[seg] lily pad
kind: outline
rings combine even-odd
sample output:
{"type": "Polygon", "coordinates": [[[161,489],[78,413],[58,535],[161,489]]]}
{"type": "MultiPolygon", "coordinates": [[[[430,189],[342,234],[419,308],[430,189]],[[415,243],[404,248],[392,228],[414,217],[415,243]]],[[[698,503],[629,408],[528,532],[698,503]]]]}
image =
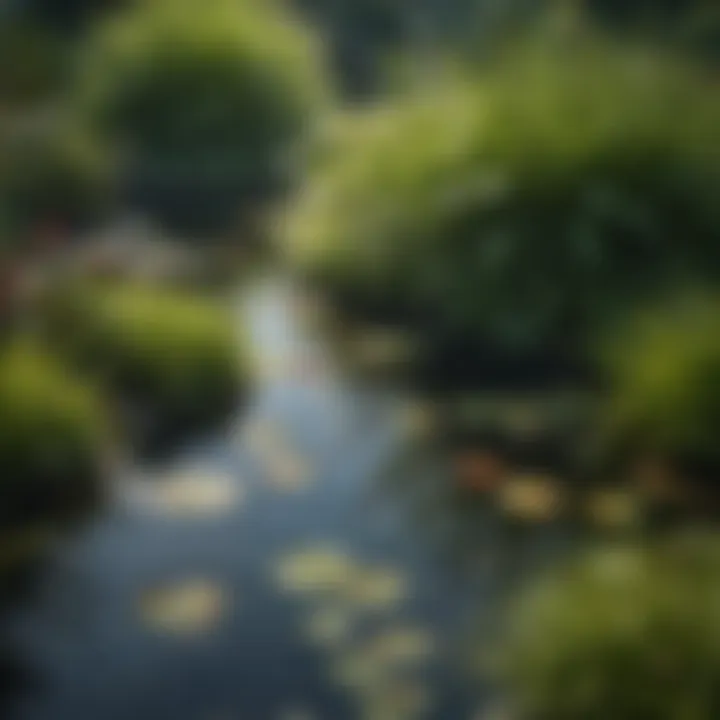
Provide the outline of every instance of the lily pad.
{"type": "Polygon", "coordinates": [[[206,580],[192,579],[178,584],[146,590],[140,597],[139,608],[144,622],[153,629],[165,633],[177,635],[193,635],[211,631],[218,625],[226,609],[228,602],[226,595],[220,587],[206,580]]]}
{"type": "Polygon", "coordinates": [[[360,700],[361,710],[361,717],[365,720],[412,720],[425,716],[430,708],[431,702],[430,694],[426,688],[416,682],[402,681],[388,684],[365,694],[360,700]]]}
{"type": "Polygon", "coordinates": [[[332,547],[315,547],[291,553],[280,560],[275,569],[275,575],[279,586],[287,591],[302,594],[320,594],[337,593],[348,586],[352,580],[355,570],[352,560],[345,554],[332,547]]]}
{"type": "Polygon", "coordinates": [[[237,482],[229,475],[217,472],[194,469],[187,469],[160,481],[154,486],[152,494],[155,506],[166,513],[176,515],[195,515],[218,514],[231,509],[243,500],[243,492],[237,482]]]}
{"type": "Polygon", "coordinates": [[[306,627],[306,634],[311,641],[323,647],[341,647],[351,636],[353,629],[354,615],[344,606],[334,606],[318,609],[312,614],[306,627]]]}
{"type": "Polygon", "coordinates": [[[370,568],[368,569],[359,569],[353,578],[348,589],[349,594],[348,602],[362,609],[372,609],[383,610],[392,608],[401,602],[407,595],[407,581],[404,575],[389,568],[370,568]]]}
{"type": "Polygon", "coordinates": [[[411,626],[398,626],[385,631],[372,640],[369,649],[371,655],[376,662],[384,666],[400,667],[419,663],[425,661],[431,657],[435,650],[435,641],[432,635],[423,628],[411,626]]]}

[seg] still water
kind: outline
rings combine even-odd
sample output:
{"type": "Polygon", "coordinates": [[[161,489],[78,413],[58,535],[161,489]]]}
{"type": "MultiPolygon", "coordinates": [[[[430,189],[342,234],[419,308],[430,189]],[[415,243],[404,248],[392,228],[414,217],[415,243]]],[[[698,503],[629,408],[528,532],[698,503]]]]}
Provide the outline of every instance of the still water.
{"type": "Polygon", "coordinates": [[[404,399],[391,391],[356,386],[333,367],[319,342],[300,330],[291,288],[272,281],[237,302],[239,326],[246,327],[261,371],[256,392],[228,429],[186,447],[159,467],[133,467],[120,479],[111,508],[57,551],[34,593],[11,618],[12,632],[32,682],[18,691],[9,718],[20,720],[398,720],[405,718],[476,720],[492,702],[489,691],[471,672],[473,663],[486,652],[504,598],[535,568],[547,562],[571,542],[567,529],[553,524],[521,528],[483,507],[456,506],[449,497],[432,452],[408,432],[404,399]],[[396,663],[381,665],[394,648],[396,663]]]}

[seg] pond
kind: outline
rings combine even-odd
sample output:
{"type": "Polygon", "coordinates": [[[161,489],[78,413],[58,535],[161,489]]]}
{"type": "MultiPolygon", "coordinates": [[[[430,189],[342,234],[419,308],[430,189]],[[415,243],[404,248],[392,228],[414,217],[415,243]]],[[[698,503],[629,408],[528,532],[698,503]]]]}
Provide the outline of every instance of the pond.
{"type": "Polygon", "coordinates": [[[474,720],[492,706],[491,692],[474,678],[471,665],[488,650],[498,611],[517,583],[575,543],[573,530],[560,523],[524,525],[507,521],[490,508],[458,506],[446,497],[433,454],[406,429],[407,400],[399,393],[354,384],[333,366],[320,343],[299,329],[292,292],[282,281],[271,281],[238,302],[238,321],[247,324],[261,371],[256,394],[228,429],[193,443],[159,465],[130,468],[118,482],[112,505],[87,528],[57,549],[32,595],[9,618],[14,643],[28,670],[30,684],[14,683],[13,702],[6,715],[14,720],[309,720],[400,720],[407,718],[474,720]]]}

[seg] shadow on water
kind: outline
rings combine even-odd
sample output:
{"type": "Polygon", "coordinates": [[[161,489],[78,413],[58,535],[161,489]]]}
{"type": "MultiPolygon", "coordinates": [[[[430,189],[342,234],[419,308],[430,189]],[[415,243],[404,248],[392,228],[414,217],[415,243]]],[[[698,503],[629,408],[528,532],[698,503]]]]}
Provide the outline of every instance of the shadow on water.
{"type": "Polygon", "coordinates": [[[476,617],[492,622],[505,597],[523,577],[575,543],[575,531],[564,523],[514,524],[488,504],[456,496],[432,447],[410,443],[397,420],[400,400],[392,392],[353,387],[329,361],[320,342],[299,331],[292,289],[272,281],[238,302],[238,323],[247,324],[260,370],[259,387],[240,421],[209,438],[186,446],[159,469],[138,467],[119,480],[115,501],[88,529],[58,548],[36,591],[10,617],[8,639],[38,674],[42,685],[25,685],[2,662],[3,687],[14,689],[18,701],[4,713],[15,720],[195,720],[313,718],[329,720],[401,720],[405,717],[469,720],[485,698],[484,689],[468,677],[465,659],[484,636],[476,617]],[[402,712],[375,705],[337,670],[361,667],[351,649],[374,637],[385,639],[384,651],[400,638],[427,656],[403,679],[402,712]],[[305,572],[341,572],[362,586],[344,602],[277,585],[278,562],[297,570],[305,552],[305,572]],[[332,636],[330,617],[343,618],[341,630],[354,623],[364,634],[341,642],[332,636]],[[355,605],[366,602],[362,623],[355,605]],[[430,696],[416,701],[418,688],[430,696]]]}

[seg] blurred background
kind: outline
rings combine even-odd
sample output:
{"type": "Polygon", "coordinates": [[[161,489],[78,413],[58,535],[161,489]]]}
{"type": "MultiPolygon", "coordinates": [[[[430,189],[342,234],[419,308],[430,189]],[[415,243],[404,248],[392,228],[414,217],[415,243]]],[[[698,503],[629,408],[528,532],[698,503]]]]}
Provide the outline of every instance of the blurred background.
{"type": "Polygon", "coordinates": [[[22,720],[717,720],[720,711],[720,7],[715,0],[63,0],[0,0],[0,717],[22,720]]]}

